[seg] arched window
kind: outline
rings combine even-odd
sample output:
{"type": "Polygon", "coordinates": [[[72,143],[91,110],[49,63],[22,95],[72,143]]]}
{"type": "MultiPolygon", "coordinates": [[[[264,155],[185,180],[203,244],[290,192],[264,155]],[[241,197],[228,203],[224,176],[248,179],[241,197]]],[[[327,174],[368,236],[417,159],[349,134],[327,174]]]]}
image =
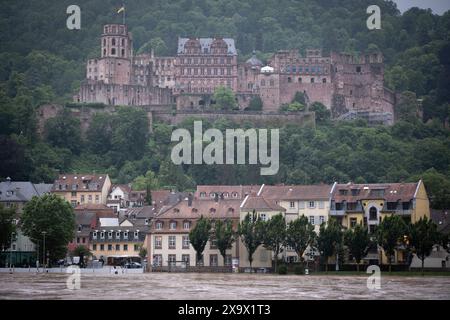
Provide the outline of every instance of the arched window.
{"type": "Polygon", "coordinates": [[[369,210],[369,220],[373,220],[373,221],[377,220],[377,210],[376,208],[372,206],[369,210]]]}

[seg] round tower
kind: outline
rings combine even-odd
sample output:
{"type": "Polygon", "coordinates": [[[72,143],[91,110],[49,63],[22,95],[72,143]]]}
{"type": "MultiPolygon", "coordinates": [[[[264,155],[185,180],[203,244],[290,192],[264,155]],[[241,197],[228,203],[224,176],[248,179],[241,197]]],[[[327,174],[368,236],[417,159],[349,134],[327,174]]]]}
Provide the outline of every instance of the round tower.
{"type": "Polygon", "coordinates": [[[101,57],[104,58],[109,57],[129,59],[133,57],[132,46],[132,38],[130,33],[128,33],[127,26],[122,24],[109,24],[104,26],[103,33],[101,37],[101,57]]]}

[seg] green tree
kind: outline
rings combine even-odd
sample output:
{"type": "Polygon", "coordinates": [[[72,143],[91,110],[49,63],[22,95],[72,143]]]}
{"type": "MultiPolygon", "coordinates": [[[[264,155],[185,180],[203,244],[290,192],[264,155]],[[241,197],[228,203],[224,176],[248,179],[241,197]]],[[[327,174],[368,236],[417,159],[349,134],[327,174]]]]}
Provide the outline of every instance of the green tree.
{"type": "Polygon", "coordinates": [[[59,112],[57,116],[48,120],[45,124],[45,139],[53,146],[62,148],[66,148],[70,149],[73,153],[77,153],[81,150],[82,146],[81,132],[80,127],[80,121],[72,116],[71,112],[67,109],[64,109],[59,112]]]}
{"type": "Polygon", "coordinates": [[[293,102],[289,104],[285,104],[280,107],[280,111],[285,112],[300,112],[305,110],[305,105],[300,103],[296,101],[293,102]]]}
{"type": "Polygon", "coordinates": [[[215,240],[219,251],[223,258],[224,264],[226,259],[226,250],[231,249],[232,245],[235,240],[235,233],[234,233],[231,220],[226,220],[225,222],[221,220],[216,220],[212,236],[215,240]]]}
{"type": "Polygon", "coordinates": [[[196,264],[198,265],[201,260],[202,260],[203,254],[204,249],[210,237],[211,225],[210,220],[203,217],[202,215],[192,230],[190,231],[189,236],[190,242],[196,252],[196,264]]]}
{"type": "Polygon", "coordinates": [[[246,109],[246,110],[251,111],[261,111],[263,108],[263,104],[262,100],[259,95],[254,97],[250,100],[249,105],[246,109]]]}
{"type": "Polygon", "coordinates": [[[257,249],[263,242],[263,223],[255,210],[251,214],[247,213],[244,219],[240,223],[238,227],[238,233],[242,239],[243,243],[247,250],[249,263],[250,263],[250,269],[252,270],[253,255],[257,249]]]}
{"type": "Polygon", "coordinates": [[[440,239],[436,224],[430,219],[426,217],[421,218],[416,222],[411,225],[410,224],[409,243],[413,248],[417,256],[421,261],[421,271],[423,276],[424,268],[424,261],[431,253],[434,245],[438,244],[440,239]]]}
{"type": "Polygon", "coordinates": [[[306,105],[306,100],[305,93],[298,91],[297,91],[294,96],[294,97],[291,102],[291,103],[295,103],[296,102],[304,106],[306,105]]]}
{"type": "Polygon", "coordinates": [[[9,247],[11,244],[11,235],[16,232],[16,226],[13,220],[16,214],[16,211],[14,207],[7,208],[0,204],[0,247],[2,250],[9,247]]]}
{"type": "Polygon", "coordinates": [[[405,236],[407,232],[407,226],[404,220],[400,216],[396,215],[392,215],[384,218],[378,226],[376,233],[378,245],[383,248],[385,254],[388,260],[389,268],[389,272],[391,272],[392,261],[392,257],[394,254],[397,247],[405,241],[405,236]]]}
{"type": "Polygon", "coordinates": [[[156,190],[160,188],[159,180],[154,172],[150,170],[148,170],[145,175],[146,176],[140,176],[136,177],[133,181],[132,186],[134,190],[143,190],[149,187],[151,191],[152,190],[156,190]]]}
{"type": "Polygon", "coordinates": [[[306,249],[314,244],[316,238],[316,234],[314,231],[314,226],[310,224],[306,216],[303,215],[292,221],[289,224],[287,230],[286,244],[293,248],[298,256],[302,266],[303,267],[304,260],[303,255],[306,249]]]}
{"type": "Polygon", "coordinates": [[[342,239],[342,232],[341,227],[338,221],[334,218],[330,218],[326,224],[325,222],[320,225],[319,234],[317,241],[318,248],[321,254],[325,259],[326,272],[328,272],[328,263],[329,257],[333,255],[338,253],[338,249],[341,247],[342,239]]]}
{"type": "Polygon", "coordinates": [[[71,253],[71,256],[74,257],[79,257],[79,265],[82,269],[83,268],[86,266],[86,259],[93,255],[92,254],[88,247],[87,247],[83,245],[79,245],[73,249],[71,253]]]}
{"type": "Polygon", "coordinates": [[[112,146],[113,121],[113,117],[111,115],[96,113],[93,118],[86,133],[86,139],[89,149],[92,153],[102,155],[106,153],[111,150],[112,146]]]}
{"type": "Polygon", "coordinates": [[[266,249],[271,250],[274,254],[274,272],[277,272],[278,260],[278,256],[283,250],[283,246],[286,242],[286,224],[285,217],[280,212],[279,214],[272,216],[267,222],[263,223],[263,230],[262,234],[263,238],[263,245],[266,249]]]}
{"type": "Polygon", "coordinates": [[[331,117],[331,112],[326,106],[319,102],[313,102],[309,108],[310,111],[314,111],[315,112],[315,116],[317,123],[324,123],[330,119],[331,117]]]}
{"type": "Polygon", "coordinates": [[[233,110],[237,107],[236,98],[233,91],[231,89],[221,86],[220,86],[216,88],[214,92],[213,99],[215,102],[215,108],[219,110],[224,110],[226,111],[233,110]]]}
{"type": "Polygon", "coordinates": [[[357,270],[359,273],[359,265],[362,258],[367,255],[371,241],[368,232],[366,228],[359,224],[357,224],[354,228],[346,230],[344,233],[344,243],[348,248],[350,253],[357,264],[357,270]]]}
{"type": "Polygon", "coordinates": [[[75,216],[72,207],[68,202],[54,194],[38,197],[33,197],[24,207],[20,226],[25,236],[28,236],[33,243],[38,244],[40,248],[43,248],[43,239],[45,231],[45,248],[51,262],[64,257],[67,250],[67,245],[73,238],[75,226],[75,216]]]}

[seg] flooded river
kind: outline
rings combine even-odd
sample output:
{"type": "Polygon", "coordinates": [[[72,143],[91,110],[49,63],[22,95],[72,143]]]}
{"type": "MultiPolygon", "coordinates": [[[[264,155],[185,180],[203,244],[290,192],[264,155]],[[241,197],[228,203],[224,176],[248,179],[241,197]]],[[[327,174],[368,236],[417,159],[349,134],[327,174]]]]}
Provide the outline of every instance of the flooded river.
{"type": "Polygon", "coordinates": [[[199,300],[222,299],[338,299],[450,299],[450,277],[423,277],[381,276],[381,289],[371,290],[367,289],[367,277],[361,276],[331,276],[315,275],[303,276],[289,275],[285,276],[264,274],[214,274],[168,273],[124,274],[120,275],[108,274],[81,274],[81,288],[77,290],[68,289],[66,283],[69,275],[65,274],[5,273],[0,273],[0,299],[159,299],[192,299],[199,300]]]}

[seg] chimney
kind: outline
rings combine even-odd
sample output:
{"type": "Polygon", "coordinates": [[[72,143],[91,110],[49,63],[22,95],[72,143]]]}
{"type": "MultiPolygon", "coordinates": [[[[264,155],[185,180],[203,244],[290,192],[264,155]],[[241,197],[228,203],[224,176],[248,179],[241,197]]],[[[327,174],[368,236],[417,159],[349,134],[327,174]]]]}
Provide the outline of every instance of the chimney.
{"type": "Polygon", "coordinates": [[[192,205],[193,197],[192,193],[189,193],[188,196],[188,207],[191,207],[192,205]]]}

